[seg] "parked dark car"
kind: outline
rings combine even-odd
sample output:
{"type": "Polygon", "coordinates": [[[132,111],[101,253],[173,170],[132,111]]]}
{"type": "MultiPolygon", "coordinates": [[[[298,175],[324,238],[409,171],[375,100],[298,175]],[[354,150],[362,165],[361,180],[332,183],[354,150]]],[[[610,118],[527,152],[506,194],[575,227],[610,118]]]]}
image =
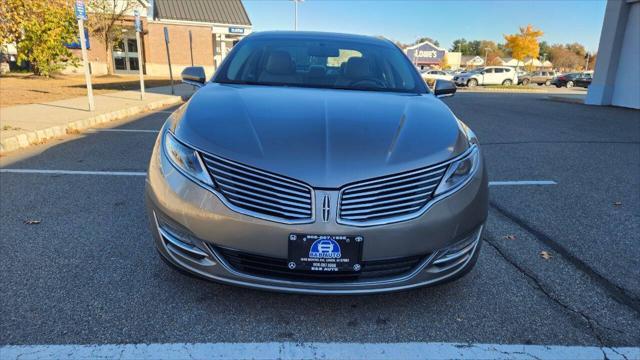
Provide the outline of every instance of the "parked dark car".
{"type": "Polygon", "coordinates": [[[579,87],[588,88],[588,87],[591,83],[593,74],[589,72],[585,72],[580,74],[574,81],[574,85],[579,87]]]}
{"type": "Polygon", "coordinates": [[[580,73],[575,72],[577,73],[569,73],[562,75],[557,76],[557,77],[552,80],[552,84],[559,88],[562,87],[566,87],[570,88],[574,86],[576,78],[580,76],[580,73]]]}

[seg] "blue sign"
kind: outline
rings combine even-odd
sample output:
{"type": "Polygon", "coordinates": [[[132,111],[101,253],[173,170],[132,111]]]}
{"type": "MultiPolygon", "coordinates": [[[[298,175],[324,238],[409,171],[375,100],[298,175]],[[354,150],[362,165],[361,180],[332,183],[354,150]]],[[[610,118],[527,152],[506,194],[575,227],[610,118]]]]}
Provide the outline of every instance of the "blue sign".
{"type": "Polygon", "coordinates": [[[138,10],[134,10],[134,17],[135,31],[137,32],[141,32],[142,30],[141,22],[140,18],[140,14],[138,10]]]}
{"type": "Polygon", "coordinates": [[[75,12],[75,16],[77,20],[87,20],[88,18],[87,19],[86,7],[83,0],[76,0],[74,8],[75,12]]]}
{"type": "Polygon", "coordinates": [[[342,257],[340,245],[335,241],[331,239],[319,239],[314,242],[311,247],[309,253],[308,258],[340,258],[342,257]]]}
{"type": "MultiPolygon", "coordinates": [[[[78,40],[75,41],[71,43],[65,44],[65,48],[66,47],[70,49],[81,49],[81,45],[79,37],[78,40]]],[[[88,31],[85,27],[84,32],[84,33],[86,48],[90,50],[90,44],[88,31]]]]}
{"type": "Polygon", "coordinates": [[[406,51],[407,55],[411,60],[415,64],[437,64],[441,62],[447,52],[443,49],[439,48],[428,42],[426,42],[419,45],[412,47],[407,48],[406,51]]]}
{"type": "Polygon", "coordinates": [[[229,33],[236,34],[244,34],[245,30],[244,28],[238,27],[229,27],[228,29],[229,33]]]}

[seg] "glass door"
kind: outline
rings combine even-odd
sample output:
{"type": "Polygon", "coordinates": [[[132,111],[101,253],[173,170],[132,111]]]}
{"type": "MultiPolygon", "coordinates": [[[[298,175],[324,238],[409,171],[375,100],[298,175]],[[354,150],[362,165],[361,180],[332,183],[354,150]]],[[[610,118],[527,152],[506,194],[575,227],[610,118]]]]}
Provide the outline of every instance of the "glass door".
{"type": "Polygon", "coordinates": [[[126,37],[113,46],[113,60],[115,71],[119,73],[134,73],[138,71],[140,64],[136,38],[126,37]]]}

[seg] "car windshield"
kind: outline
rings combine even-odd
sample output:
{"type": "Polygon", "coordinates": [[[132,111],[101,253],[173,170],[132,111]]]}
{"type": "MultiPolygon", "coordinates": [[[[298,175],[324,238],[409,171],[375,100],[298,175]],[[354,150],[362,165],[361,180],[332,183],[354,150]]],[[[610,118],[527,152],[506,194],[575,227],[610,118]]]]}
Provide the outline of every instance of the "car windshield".
{"type": "Polygon", "coordinates": [[[220,83],[277,86],[327,88],[372,91],[387,91],[413,93],[429,92],[413,66],[399,48],[382,43],[378,44],[361,41],[312,39],[306,38],[247,38],[234,48],[213,81],[220,83]]]}
{"type": "Polygon", "coordinates": [[[472,74],[479,73],[485,70],[484,68],[478,68],[473,70],[467,71],[467,73],[472,74]]]}

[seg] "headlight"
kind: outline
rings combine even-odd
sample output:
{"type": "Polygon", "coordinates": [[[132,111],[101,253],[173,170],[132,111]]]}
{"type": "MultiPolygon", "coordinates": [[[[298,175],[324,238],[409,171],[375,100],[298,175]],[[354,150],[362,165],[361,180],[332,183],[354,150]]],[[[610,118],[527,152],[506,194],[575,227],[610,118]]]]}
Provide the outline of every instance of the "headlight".
{"type": "Polygon", "coordinates": [[[187,176],[209,185],[213,185],[212,181],[200,157],[196,151],[181,143],[168,131],[166,131],[163,142],[165,154],[173,165],[180,171],[187,176]]]}
{"type": "Polygon", "coordinates": [[[479,151],[477,146],[473,146],[466,156],[450,164],[444,176],[434,194],[436,196],[453,190],[466,184],[476,171],[479,165],[479,151]]]}

